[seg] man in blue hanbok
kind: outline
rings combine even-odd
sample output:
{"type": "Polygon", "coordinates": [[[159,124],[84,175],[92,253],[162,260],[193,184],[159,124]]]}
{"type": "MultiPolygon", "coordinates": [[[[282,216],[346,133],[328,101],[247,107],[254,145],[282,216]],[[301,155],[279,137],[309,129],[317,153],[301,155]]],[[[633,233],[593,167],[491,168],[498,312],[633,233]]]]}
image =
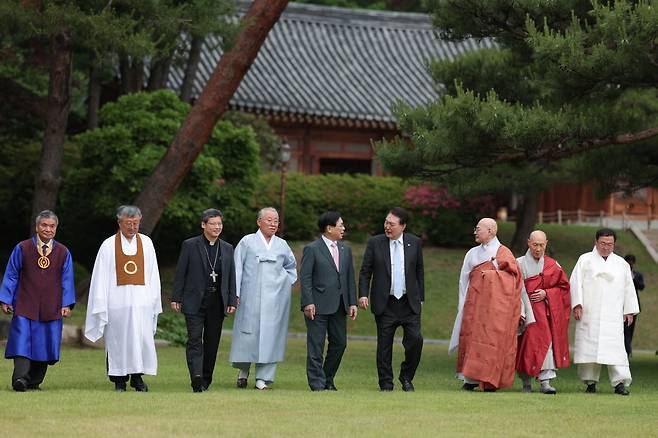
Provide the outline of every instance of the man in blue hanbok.
{"type": "Polygon", "coordinates": [[[258,232],[244,236],[237,246],[234,254],[236,274],[236,293],[239,301],[233,328],[232,341],[229,360],[239,371],[237,382],[239,388],[246,388],[251,363],[255,363],[255,388],[261,390],[267,390],[274,381],[277,363],[283,360],[286,345],[292,285],[297,280],[296,262],[293,254],[286,241],[275,235],[279,224],[278,212],[272,208],[263,208],[258,215],[257,223],[259,227],[258,232]]]}
{"type": "Polygon", "coordinates": [[[59,219],[52,211],[44,210],[36,218],[36,235],[17,244],[10,257],[0,289],[0,304],[4,314],[13,314],[5,355],[6,359],[14,359],[14,371],[12,377],[12,386],[15,391],[38,390],[45,377],[48,365],[52,365],[59,361],[62,332],[62,317],[68,317],[75,303],[75,295],[72,256],[65,246],[54,240],[59,219]]]}

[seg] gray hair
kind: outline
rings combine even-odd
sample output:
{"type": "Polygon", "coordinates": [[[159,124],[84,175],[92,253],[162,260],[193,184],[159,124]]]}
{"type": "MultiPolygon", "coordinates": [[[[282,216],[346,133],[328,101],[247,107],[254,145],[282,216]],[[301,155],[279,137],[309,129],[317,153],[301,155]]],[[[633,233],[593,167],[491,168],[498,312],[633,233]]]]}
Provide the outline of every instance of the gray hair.
{"type": "Polygon", "coordinates": [[[265,212],[270,211],[271,211],[277,214],[278,217],[278,211],[273,207],[265,207],[260,210],[259,210],[258,214],[257,219],[261,219],[265,213],[265,212]]]}
{"type": "Polygon", "coordinates": [[[142,216],[141,210],[137,206],[129,205],[121,205],[117,210],[117,219],[121,219],[123,217],[137,217],[141,218],[142,216]]]}
{"type": "Polygon", "coordinates": [[[53,219],[56,223],[57,226],[58,224],[58,218],[56,214],[53,211],[49,210],[43,210],[36,216],[35,221],[35,225],[39,225],[40,222],[45,219],[53,219]]]}

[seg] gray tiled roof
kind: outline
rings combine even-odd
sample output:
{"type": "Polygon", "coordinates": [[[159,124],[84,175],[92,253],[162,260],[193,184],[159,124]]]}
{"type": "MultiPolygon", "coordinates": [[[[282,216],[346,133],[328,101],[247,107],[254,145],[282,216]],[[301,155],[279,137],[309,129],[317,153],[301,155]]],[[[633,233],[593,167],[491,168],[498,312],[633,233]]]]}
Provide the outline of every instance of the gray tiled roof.
{"type": "MultiPolygon", "coordinates": [[[[429,16],[424,14],[358,10],[294,3],[290,3],[268,36],[258,56],[231,101],[231,107],[256,112],[357,120],[369,122],[394,123],[391,107],[398,99],[415,106],[426,103],[437,97],[437,89],[426,70],[427,60],[434,58],[452,58],[461,53],[481,47],[493,47],[493,42],[471,40],[459,43],[448,42],[438,39],[432,28],[429,16]]],[[[195,97],[206,82],[221,55],[216,39],[210,37],[204,47],[202,60],[195,86],[195,97]]],[[[182,79],[182,70],[173,68],[170,78],[170,87],[178,89],[182,79]]]]}

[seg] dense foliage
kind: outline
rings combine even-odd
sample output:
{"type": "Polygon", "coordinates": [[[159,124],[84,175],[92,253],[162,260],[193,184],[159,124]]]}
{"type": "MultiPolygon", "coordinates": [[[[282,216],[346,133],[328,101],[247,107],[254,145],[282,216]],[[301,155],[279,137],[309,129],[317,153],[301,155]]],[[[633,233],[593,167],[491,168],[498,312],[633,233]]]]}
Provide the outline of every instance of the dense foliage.
{"type": "MultiPolygon", "coordinates": [[[[62,211],[75,216],[79,223],[76,231],[100,224],[104,230],[115,229],[113,214],[119,204],[131,203],[155,165],[165,152],[169,143],[189,109],[189,105],[179,100],[171,91],[161,91],[152,93],[140,93],[124,96],[115,103],[107,104],[100,112],[100,128],[79,135],[75,139],[80,149],[79,161],[68,171],[61,198],[62,211]]],[[[160,224],[154,235],[160,242],[159,248],[176,253],[181,240],[199,232],[201,211],[212,206],[223,209],[227,225],[224,237],[230,240],[238,239],[244,231],[240,226],[252,215],[248,208],[259,171],[258,145],[250,127],[237,127],[224,120],[216,125],[210,140],[180,187],[167,206],[160,224]]],[[[94,252],[97,241],[84,251],[88,256],[94,252]]]]}

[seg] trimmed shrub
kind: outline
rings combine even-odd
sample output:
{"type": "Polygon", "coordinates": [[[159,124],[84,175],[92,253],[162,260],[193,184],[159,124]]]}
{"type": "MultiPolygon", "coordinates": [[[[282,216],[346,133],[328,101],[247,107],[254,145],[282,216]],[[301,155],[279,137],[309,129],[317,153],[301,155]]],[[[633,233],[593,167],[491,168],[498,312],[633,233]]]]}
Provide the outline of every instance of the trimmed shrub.
{"type": "MultiPolygon", "coordinates": [[[[340,211],[347,227],[346,238],[352,241],[363,241],[369,235],[382,231],[384,218],[390,208],[401,205],[408,184],[399,178],[393,177],[375,177],[364,175],[330,174],[324,175],[305,175],[298,173],[290,173],[286,181],[285,218],[285,238],[292,240],[310,240],[318,235],[317,219],[321,213],[330,210],[340,211]]],[[[254,210],[270,205],[280,209],[280,173],[269,173],[260,176],[259,188],[253,199],[254,210]]]]}

